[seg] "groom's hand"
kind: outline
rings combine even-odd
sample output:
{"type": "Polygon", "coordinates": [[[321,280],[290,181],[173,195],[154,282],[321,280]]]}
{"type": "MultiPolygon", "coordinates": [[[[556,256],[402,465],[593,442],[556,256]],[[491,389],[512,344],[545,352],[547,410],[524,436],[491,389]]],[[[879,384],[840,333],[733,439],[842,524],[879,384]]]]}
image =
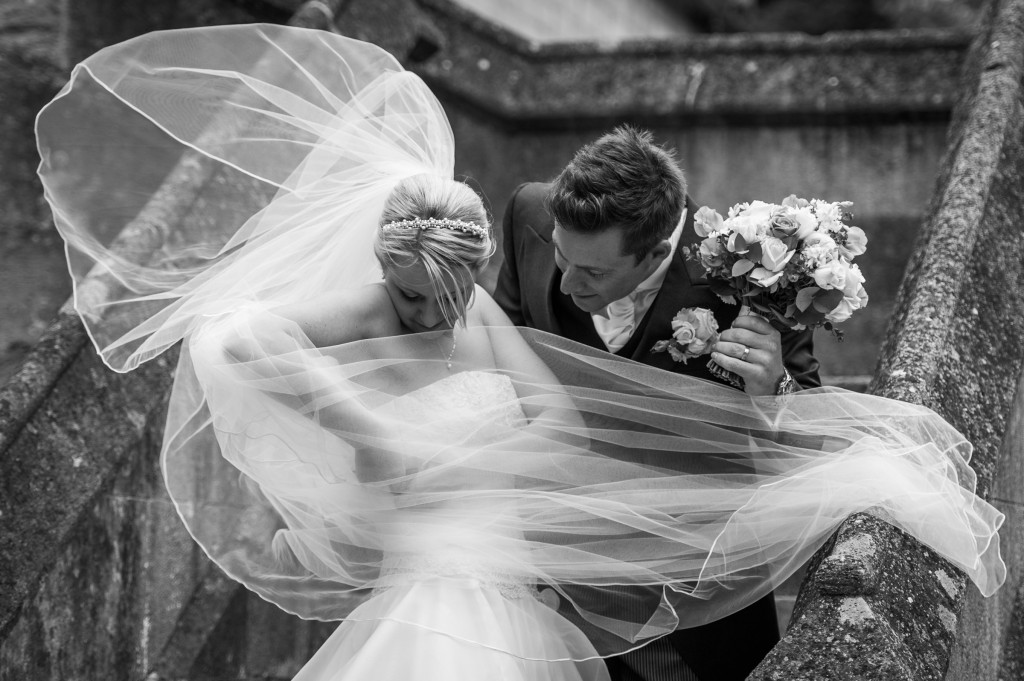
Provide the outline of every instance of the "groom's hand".
{"type": "Polygon", "coordinates": [[[785,372],[782,357],[781,334],[767,321],[758,315],[750,314],[737,317],[731,328],[722,332],[718,341],[713,348],[712,357],[720,366],[741,376],[744,380],[746,393],[753,395],[775,395],[777,387],[785,372]]]}

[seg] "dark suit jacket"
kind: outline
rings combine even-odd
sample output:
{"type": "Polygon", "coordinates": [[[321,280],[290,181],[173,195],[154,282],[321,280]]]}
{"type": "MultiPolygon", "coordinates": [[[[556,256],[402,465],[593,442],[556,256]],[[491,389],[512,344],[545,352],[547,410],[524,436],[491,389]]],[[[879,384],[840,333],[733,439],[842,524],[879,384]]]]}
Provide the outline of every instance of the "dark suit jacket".
{"type": "MultiPolygon", "coordinates": [[[[531,183],[519,186],[509,202],[503,219],[503,247],[504,259],[493,296],[515,324],[543,330],[602,350],[606,349],[594,327],[589,314],[581,310],[559,290],[560,272],[555,264],[551,236],[555,225],[545,206],[549,184],[531,183]]],[[[614,679],[656,681],[699,679],[705,681],[744,679],[779,639],[773,596],[769,595],[740,612],[705,626],[677,632],[635,652],[608,661],[614,679]]],[[[738,312],[738,306],[724,304],[710,289],[698,262],[685,260],[681,247],[700,242],[693,228],[694,205],[687,196],[687,216],[680,243],[659,293],[627,344],[614,354],[665,370],[714,381],[719,381],[707,370],[704,357],[677,363],[666,353],[652,353],[654,342],[669,338],[671,318],[683,307],[704,307],[712,310],[722,330],[730,327],[738,312]]],[[[813,355],[812,332],[785,332],[782,337],[784,363],[798,384],[805,388],[819,386],[818,363],[813,355]]]]}
{"type": "MultiPolygon", "coordinates": [[[[551,240],[554,224],[544,205],[549,185],[538,183],[520,185],[507,206],[503,222],[503,247],[504,257],[493,297],[516,325],[539,329],[603,350],[605,346],[594,328],[590,314],[577,308],[570,297],[559,291],[560,272],[554,263],[554,250],[551,240]]],[[[666,353],[654,353],[650,350],[656,342],[670,337],[670,323],[675,314],[683,307],[704,307],[713,311],[721,329],[729,329],[738,312],[738,306],[725,304],[710,290],[699,262],[685,260],[681,246],[700,242],[692,226],[696,207],[687,197],[688,212],[680,243],[659,293],[627,344],[615,354],[658,368],[710,380],[717,380],[706,368],[706,361],[697,358],[686,363],[676,362],[666,353]]],[[[812,333],[808,331],[787,332],[782,335],[783,361],[797,383],[806,388],[819,386],[818,363],[813,354],[812,333]]]]}

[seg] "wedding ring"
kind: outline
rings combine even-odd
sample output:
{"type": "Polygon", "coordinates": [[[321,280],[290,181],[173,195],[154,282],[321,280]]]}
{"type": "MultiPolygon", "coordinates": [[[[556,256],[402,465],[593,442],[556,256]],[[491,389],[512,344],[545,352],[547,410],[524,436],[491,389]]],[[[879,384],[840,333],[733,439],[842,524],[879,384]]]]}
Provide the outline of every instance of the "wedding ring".
{"type": "Polygon", "coordinates": [[[745,362],[750,351],[750,347],[745,347],[743,352],[741,356],[740,355],[740,360],[745,362]]]}

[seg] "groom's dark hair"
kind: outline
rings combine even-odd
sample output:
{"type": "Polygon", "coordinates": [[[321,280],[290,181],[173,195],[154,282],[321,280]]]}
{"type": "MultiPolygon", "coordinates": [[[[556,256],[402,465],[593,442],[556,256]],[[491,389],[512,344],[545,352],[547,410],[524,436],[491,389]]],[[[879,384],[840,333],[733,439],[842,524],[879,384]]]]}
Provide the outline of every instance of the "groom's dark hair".
{"type": "Polygon", "coordinates": [[[639,261],[659,242],[670,235],[680,219],[685,204],[686,181],[671,152],[655,144],[651,132],[623,125],[580,149],[554,181],[548,197],[548,207],[556,222],[566,230],[596,233],[615,227],[623,229],[622,254],[633,254],[639,261]]]}

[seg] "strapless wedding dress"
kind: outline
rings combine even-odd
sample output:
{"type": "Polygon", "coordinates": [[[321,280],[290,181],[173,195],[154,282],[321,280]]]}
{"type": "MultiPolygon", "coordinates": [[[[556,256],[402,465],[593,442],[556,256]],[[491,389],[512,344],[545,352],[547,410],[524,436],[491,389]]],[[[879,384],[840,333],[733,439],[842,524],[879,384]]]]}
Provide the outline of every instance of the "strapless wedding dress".
{"type": "MultiPolygon", "coordinates": [[[[503,536],[499,528],[504,515],[516,511],[512,506],[501,508],[492,500],[477,504],[471,499],[456,502],[466,507],[453,522],[450,499],[438,512],[446,519],[412,536],[400,536],[385,551],[380,578],[372,596],[355,609],[296,676],[296,681],[450,681],[485,679],[496,681],[593,681],[609,679],[604,662],[580,630],[539,599],[536,585],[517,575],[516,565],[524,561],[522,536],[503,536]]],[[[451,431],[445,435],[455,440],[476,427],[473,413],[501,409],[501,417],[488,419],[490,432],[473,431],[471,436],[484,442],[526,422],[510,380],[504,375],[481,372],[458,373],[397,399],[391,407],[413,422],[419,413],[444,411],[451,415],[436,426],[451,431]]],[[[394,510],[394,517],[382,517],[381,524],[401,524],[402,510],[394,510]]],[[[474,485],[472,476],[463,474],[458,481],[465,488],[474,485]]],[[[488,486],[495,485],[493,474],[487,475],[488,486]]],[[[427,461],[422,464],[443,466],[443,462],[427,461]]]]}

